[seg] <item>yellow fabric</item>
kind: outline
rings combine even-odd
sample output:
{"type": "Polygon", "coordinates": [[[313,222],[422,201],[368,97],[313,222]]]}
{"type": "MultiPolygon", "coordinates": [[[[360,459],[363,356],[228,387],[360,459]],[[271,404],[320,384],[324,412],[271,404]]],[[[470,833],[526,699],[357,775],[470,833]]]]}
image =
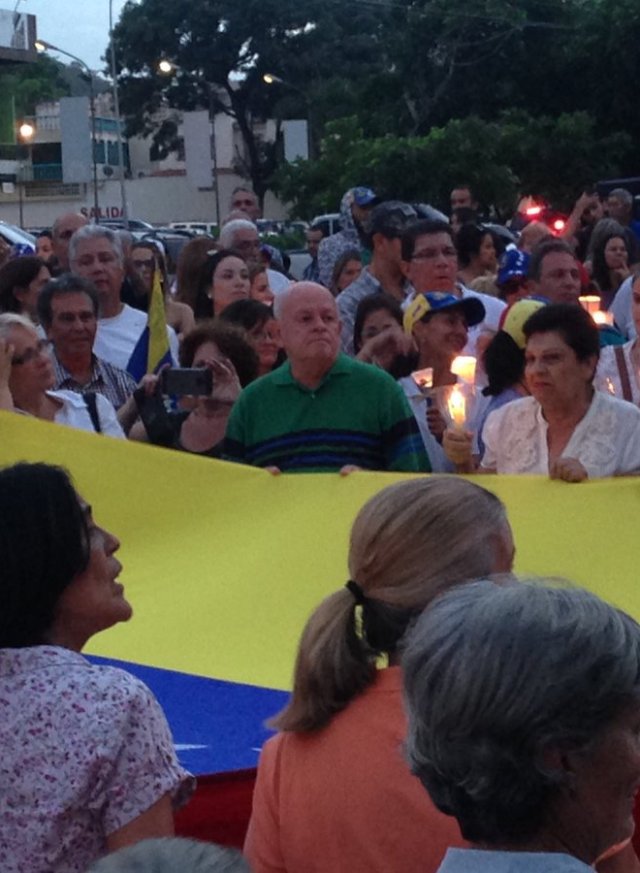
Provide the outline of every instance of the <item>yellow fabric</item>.
{"type": "Polygon", "coordinates": [[[159,365],[169,353],[169,342],[168,338],[163,295],[160,279],[160,271],[155,268],[148,313],[149,342],[148,346],[147,373],[154,373],[159,365]]]}
{"type": "MultiPolygon", "coordinates": [[[[134,619],[93,639],[88,652],[217,678],[287,689],[300,631],[309,613],[324,596],[340,587],[348,577],[346,558],[350,526],[360,506],[375,492],[407,475],[380,473],[294,475],[275,477],[260,469],[239,466],[150,446],[116,440],[12,414],[0,412],[0,461],[5,464],[23,460],[62,464],[72,472],[79,492],[94,506],[95,519],[122,538],[123,582],[135,610],[134,619]]],[[[572,579],[640,618],[640,605],[635,526],[640,507],[640,478],[616,479],[571,485],[537,477],[479,476],[474,480],[498,494],[506,502],[517,545],[516,570],[521,574],[554,575],[572,579]]]]}

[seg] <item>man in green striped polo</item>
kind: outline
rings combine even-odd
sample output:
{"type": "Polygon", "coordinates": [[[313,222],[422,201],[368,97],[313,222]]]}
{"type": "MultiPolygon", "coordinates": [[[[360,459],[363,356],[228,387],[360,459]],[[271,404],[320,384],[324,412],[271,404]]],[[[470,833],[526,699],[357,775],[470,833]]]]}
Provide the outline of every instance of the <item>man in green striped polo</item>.
{"type": "Polygon", "coordinates": [[[352,359],[340,352],[340,322],[334,298],[326,288],[310,281],[291,284],[276,300],[276,315],[279,319],[283,345],[289,359],[285,364],[245,388],[234,406],[228,424],[224,454],[227,459],[269,469],[273,472],[348,472],[353,469],[429,472],[431,468],[416,424],[403,392],[391,376],[381,369],[352,359]]]}

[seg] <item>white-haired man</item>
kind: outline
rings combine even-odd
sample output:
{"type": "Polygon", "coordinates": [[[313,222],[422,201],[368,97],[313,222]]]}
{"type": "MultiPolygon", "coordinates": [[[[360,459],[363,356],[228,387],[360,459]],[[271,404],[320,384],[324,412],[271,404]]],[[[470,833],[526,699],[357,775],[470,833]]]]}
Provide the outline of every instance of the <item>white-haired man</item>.
{"type": "Polygon", "coordinates": [[[402,391],[393,378],[381,369],[354,360],[340,353],[340,323],[334,298],[327,289],[317,283],[302,282],[291,285],[276,301],[276,313],[280,321],[281,337],[288,359],[284,365],[245,388],[234,406],[228,424],[224,455],[231,460],[285,472],[347,471],[354,468],[403,471],[430,471],[430,466],[416,423],[402,391]]]}
{"type": "MultiPolygon", "coordinates": [[[[147,325],[147,313],[133,308],[122,302],[120,292],[125,276],[124,257],[120,239],[112,230],[98,225],[88,225],[78,230],[70,239],[69,253],[71,272],[92,281],[98,293],[99,315],[97,330],[93,351],[100,358],[117,367],[127,370],[137,377],[130,365],[133,353],[147,325]]],[[[167,330],[172,359],[177,360],[178,341],[174,330],[168,326],[167,330]]]]}
{"type": "MultiPolygon", "coordinates": [[[[231,249],[235,251],[247,262],[261,262],[261,243],[257,227],[252,221],[241,219],[235,219],[222,226],[219,238],[219,244],[224,249],[231,249]]],[[[276,295],[280,294],[290,283],[289,279],[279,271],[267,268],[267,274],[271,291],[276,295]]]]}

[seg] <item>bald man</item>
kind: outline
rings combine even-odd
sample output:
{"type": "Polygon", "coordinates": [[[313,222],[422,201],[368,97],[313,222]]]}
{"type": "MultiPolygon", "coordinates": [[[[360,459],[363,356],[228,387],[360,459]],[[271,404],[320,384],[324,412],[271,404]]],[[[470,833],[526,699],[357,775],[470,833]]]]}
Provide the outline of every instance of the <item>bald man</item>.
{"type": "Polygon", "coordinates": [[[327,289],[315,282],[292,283],[276,300],[276,316],[279,320],[283,346],[289,358],[285,364],[245,388],[234,406],[229,421],[224,455],[226,459],[283,472],[326,472],[359,469],[428,472],[430,467],[416,424],[403,392],[392,377],[379,368],[353,360],[340,352],[340,322],[335,300],[327,289]]]}

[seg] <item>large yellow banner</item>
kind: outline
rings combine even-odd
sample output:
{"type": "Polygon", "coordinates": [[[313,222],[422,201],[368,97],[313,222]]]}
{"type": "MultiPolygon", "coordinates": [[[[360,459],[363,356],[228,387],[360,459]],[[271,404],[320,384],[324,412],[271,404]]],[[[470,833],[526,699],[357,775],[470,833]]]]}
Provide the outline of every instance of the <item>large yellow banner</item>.
{"type": "MultiPolygon", "coordinates": [[[[272,476],[264,471],[94,435],[8,413],[0,413],[0,460],[4,465],[23,460],[62,464],[72,473],[79,491],[93,505],[95,519],[121,537],[122,580],[135,610],[134,619],[91,640],[90,653],[216,678],[276,688],[288,688],[298,636],[309,613],[321,598],[346,582],[349,528],[360,506],[374,493],[403,476],[379,473],[272,476]]],[[[507,505],[517,544],[516,569],[520,574],[563,576],[577,582],[640,617],[640,595],[636,525],[640,522],[640,479],[618,479],[571,485],[536,477],[477,476],[476,481],[498,494],[507,505]]]]}

